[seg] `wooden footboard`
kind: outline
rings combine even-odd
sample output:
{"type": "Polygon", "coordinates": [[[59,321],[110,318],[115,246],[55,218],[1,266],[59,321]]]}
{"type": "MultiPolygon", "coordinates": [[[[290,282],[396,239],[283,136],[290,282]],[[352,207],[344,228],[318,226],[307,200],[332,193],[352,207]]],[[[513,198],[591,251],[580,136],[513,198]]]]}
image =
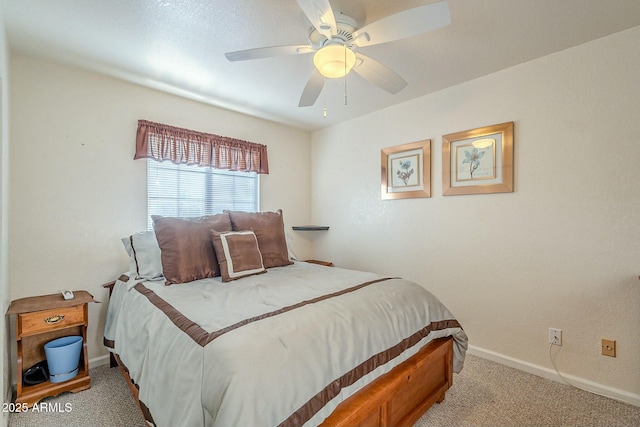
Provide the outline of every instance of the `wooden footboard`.
{"type": "MultiPolygon", "coordinates": [[[[440,403],[444,400],[446,391],[451,387],[453,378],[453,339],[450,337],[433,340],[413,356],[373,382],[340,404],[335,410],[320,426],[327,427],[390,427],[411,426],[436,402],[440,403]]],[[[126,369],[116,355],[121,371],[140,410],[147,421],[152,421],[149,411],[139,404],[137,388],[131,380],[126,369]]]]}
{"type": "Polygon", "coordinates": [[[375,427],[388,427],[411,426],[436,402],[440,403],[444,400],[446,391],[452,386],[453,372],[453,339],[449,337],[435,340],[426,345],[418,353],[376,380],[340,404],[335,410],[321,425],[325,427],[354,427],[358,426],[375,427]]]}

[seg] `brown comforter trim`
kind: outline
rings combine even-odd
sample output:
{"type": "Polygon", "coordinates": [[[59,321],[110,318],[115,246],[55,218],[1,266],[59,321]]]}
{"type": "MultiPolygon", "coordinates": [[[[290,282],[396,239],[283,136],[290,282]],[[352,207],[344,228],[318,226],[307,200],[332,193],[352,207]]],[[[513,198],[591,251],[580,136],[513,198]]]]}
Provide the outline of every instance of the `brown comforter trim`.
{"type": "Polygon", "coordinates": [[[402,354],[403,352],[417,344],[431,332],[451,328],[462,328],[457,320],[443,320],[445,321],[433,322],[394,346],[373,356],[339,378],[330,383],[295,412],[282,422],[278,427],[292,427],[302,425],[314,416],[318,411],[339,394],[342,388],[349,386],[378,367],[383,365],[402,354]]]}
{"type": "Polygon", "coordinates": [[[159,309],[179,328],[189,336],[199,345],[203,347],[215,339],[225,334],[248,324],[281,314],[307,305],[317,303],[335,297],[359,290],[364,287],[387,280],[396,279],[392,277],[386,277],[365,282],[355,286],[332,293],[324,295],[273,311],[249,318],[236,323],[219,330],[209,333],[194,322],[189,319],[170,304],[164,300],[151,290],[145,287],[142,283],[138,283],[134,288],[143,295],[153,304],[159,309]]]}
{"type": "Polygon", "coordinates": [[[143,295],[154,305],[164,313],[169,319],[173,323],[180,329],[193,339],[195,342],[204,347],[209,341],[209,333],[194,322],[189,319],[179,311],[151,290],[145,287],[142,283],[138,283],[134,288],[143,295]]]}
{"type": "Polygon", "coordinates": [[[108,338],[103,337],[103,342],[104,346],[109,348],[113,349],[115,345],[115,342],[112,340],[106,339],[108,338]]]}

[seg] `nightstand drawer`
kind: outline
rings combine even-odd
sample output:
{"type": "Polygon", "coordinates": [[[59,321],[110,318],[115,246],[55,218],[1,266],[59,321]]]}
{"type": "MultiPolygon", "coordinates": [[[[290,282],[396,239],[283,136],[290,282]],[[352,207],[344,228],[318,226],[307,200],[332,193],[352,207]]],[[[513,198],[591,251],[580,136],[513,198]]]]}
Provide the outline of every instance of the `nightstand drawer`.
{"type": "Polygon", "coordinates": [[[84,323],[84,305],[78,305],[76,306],[59,308],[28,313],[19,314],[18,322],[19,332],[21,336],[36,334],[42,332],[84,323]]]}

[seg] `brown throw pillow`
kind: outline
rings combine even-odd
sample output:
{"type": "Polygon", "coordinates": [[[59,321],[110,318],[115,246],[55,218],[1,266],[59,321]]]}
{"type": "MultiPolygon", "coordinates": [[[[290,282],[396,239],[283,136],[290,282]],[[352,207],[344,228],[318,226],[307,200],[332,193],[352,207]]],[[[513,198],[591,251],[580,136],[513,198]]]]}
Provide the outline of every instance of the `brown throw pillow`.
{"type": "Polygon", "coordinates": [[[255,234],[251,231],[228,232],[222,233],[212,230],[213,245],[215,250],[223,282],[226,282],[244,277],[266,272],[255,234]]]}
{"type": "Polygon", "coordinates": [[[157,216],[152,216],[156,236],[161,252],[162,269],[167,285],[190,282],[196,280],[218,276],[220,272],[211,239],[211,229],[223,232],[232,230],[228,213],[218,214],[219,215],[190,218],[177,218],[157,216]]]}
{"type": "Polygon", "coordinates": [[[232,225],[234,231],[253,230],[257,238],[258,244],[262,257],[265,268],[284,266],[292,264],[288,257],[288,253],[284,229],[282,210],[274,212],[268,212],[252,213],[236,211],[230,211],[229,213],[232,225]]]}

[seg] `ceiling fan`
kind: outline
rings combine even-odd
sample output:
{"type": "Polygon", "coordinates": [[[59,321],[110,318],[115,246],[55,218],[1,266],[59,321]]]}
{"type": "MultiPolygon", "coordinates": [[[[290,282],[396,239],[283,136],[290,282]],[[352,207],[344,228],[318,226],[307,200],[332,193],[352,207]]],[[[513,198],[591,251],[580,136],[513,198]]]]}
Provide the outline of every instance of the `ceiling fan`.
{"type": "Polygon", "coordinates": [[[315,52],[313,60],[315,67],[302,93],[298,107],[312,106],[323,89],[326,78],[340,78],[345,76],[352,70],[375,85],[392,94],[396,94],[408,84],[402,77],[385,65],[359,52],[359,48],[393,41],[410,37],[446,26],[450,23],[450,15],[447,1],[441,1],[421,6],[384,17],[361,28],[357,24],[352,18],[341,13],[335,13],[327,0],[297,0],[298,4],[313,26],[309,31],[309,44],[265,47],[229,52],[224,55],[230,61],[239,61],[315,52]]]}

